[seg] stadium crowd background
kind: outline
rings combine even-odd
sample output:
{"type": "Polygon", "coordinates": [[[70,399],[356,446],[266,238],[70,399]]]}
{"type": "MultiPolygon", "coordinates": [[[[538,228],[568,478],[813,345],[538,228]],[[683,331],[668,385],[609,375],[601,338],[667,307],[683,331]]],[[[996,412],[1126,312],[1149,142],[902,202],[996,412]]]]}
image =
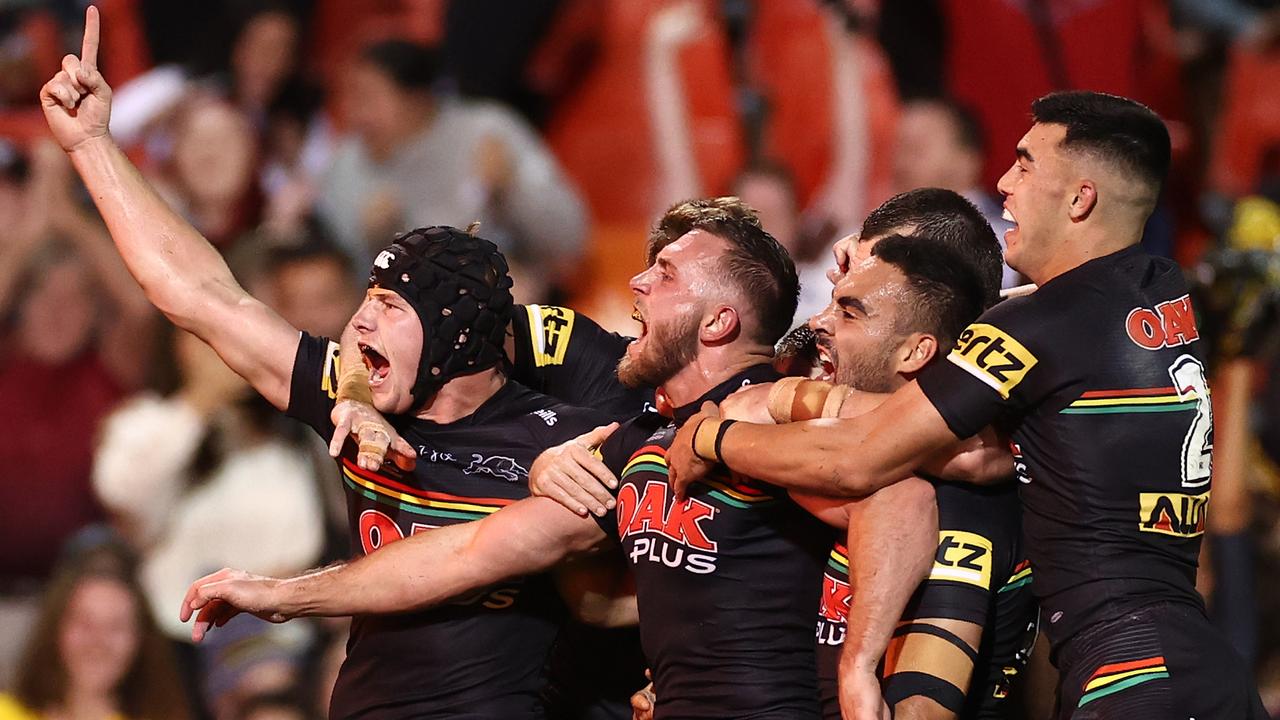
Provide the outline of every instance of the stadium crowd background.
{"type": "MultiPolygon", "coordinates": [[[[1033,99],[1056,88],[1089,88],[1135,97],[1169,120],[1175,167],[1143,244],[1180,261],[1194,281],[1200,326],[1212,345],[1217,430],[1213,500],[1200,581],[1215,618],[1254,666],[1271,712],[1280,712],[1280,359],[1280,4],[1272,0],[356,0],[236,1],[103,0],[102,70],[116,91],[112,132],[161,192],[228,257],[243,284],[299,328],[336,337],[359,299],[372,253],[399,228],[478,221],[511,258],[518,301],[572,304],[619,332],[630,329],[627,279],[640,268],[647,225],[673,200],[736,193],[761,211],[766,226],[794,253],[804,285],[798,321],[827,304],[827,248],[893,192],[924,186],[949,187],[973,199],[1002,230],[995,180],[1011,161],[1033,99]]],[[[0,687],[26,699],[92,702],[119,687],[137,716],[273,720],[320,717],[342,652],[342,622],[265,624],[243,617],[196,648],[175,616],[188,582],[223,565],[283,575],[345,556],[343,501],[322,445],[265,405],[199,341],[166,325],[129,278],[61,152],[49,142],[35,96],[81,36],[81,0],[8,0],[0,4],[0,554],[0,687]]]]}

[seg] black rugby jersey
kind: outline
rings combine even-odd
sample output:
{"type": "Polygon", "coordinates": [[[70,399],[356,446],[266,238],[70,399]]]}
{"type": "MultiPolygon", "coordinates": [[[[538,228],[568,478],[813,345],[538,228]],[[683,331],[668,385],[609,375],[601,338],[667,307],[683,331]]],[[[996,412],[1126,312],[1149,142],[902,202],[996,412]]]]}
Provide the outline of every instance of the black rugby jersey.
{"type": "MultiPolygon", "coordinates": [[[[941,539],[930,574],[916,591],[904,612],[904,623],[916,618],[940,618],[972,622],[985,627],[970,683],[963,700],[957,692],[951,702],[961,720],[1004,718],[1006,709],[1002,707],[1013,677],[1024,667],[1036,636],[1037,605],[1030,589],[1031,572],[1021,547],[1017,491],[1011,482],[989,488],[935,481],[941,539]]],[[[819,680],[825,718],[841,720],[838,695],[838,664],[845,636],[850,600],[847,549],[838,543],[826,563],[817,631],[819,680]]],[[[890,705],[904,698],[899,675],[887,681],[883,694],[890,705]]]]}
{"type": "Polygon", "coordinates": [[[1156,601],[1180,601],[1202,608],[1194,583],[1209,491],[1213,422],[1194,314],[1183,275],[1174,262],[1150,256],[1136,246],[1091,261],[1046,283],[1032,295],[999,303],[966,329],[945,362],[936,363],[920,376],[920,387],[958,437],[968,437],[990,423],[1011,431],[1024,511],[1023,526],[1046,631],[1056,646],[1084,627],[1156,601]]]}
{"type": "MultiPolygon", "coordinates": [[[[616,368],[633,338],[606,331],[590,318],[566,307],[531,304],[516,307],[512,322],[515,349],[512,364],[512,378],[524,385],[571,404],[600,411],[610,420],[628,420],[653,407],[654,388],[627,388],[617,379],[616,368]]],[[[550,695],[553,718],[585,716],[631,718],[630,695],[646,684],[638,628],[600,629],[570,619],[554,647],[550,695]]]]}
{"type": "MultiPolygon", "coordinates": [[[[545,683],[545,662],[565,613],[550,577],[541,575],[501,583],[437,608],[396,615],[366,615],[353,618],[347,650],[329,710],[332,718],[460,718],[501,720],[544,717],[540,696],[545,683]]],[[[509,381],[471,415],[448,425],[408,418],[396,423],[400,434],[419,451],[415,471],[405,474],[389,462],[378,472],[363,471],[355,464],[356,445],[349,440],[337,461],[347,497],[353,553],[367,553],[410,534],[482,518],[528,495],[528,468],[541,450],[572,438],[603,422],[598,414],[574,408],[509,381]]],[[[288,414],[312,426],[324,439],[332,436],[330,417],[338,375],[338,344],[303,333],[295,361],[288,414]]]]}
{"type": "MultiPolygon", "coordinates": [[[[607,532],[618,536],[635,573],[643,647],[654,676],[657,718],[745,718],[794,720],[819,717],[812,621],[819,595],[823,560],[830,547],[832,532],[776,487],[740,476],[730,477],[724,467],[691,489],[685,503],[674,503],[664,456],[678,425],[650,412],[619,428],[600,449],[604,462],[620,478],[616,509],[598,521],[607,532]]],[[[704,400],[719,401],[745,384],[774,381],[780,376],[768,365],[757,365],[718,386],[697,401],[676,410],[677,424],[695,414],[704,400]]]]}
{"type": "Polygon", "coordinates": [[[574,405],[596,409],[617,420],[630,419],[653,404],[654,388],[627,388],[617,379],[616,368],[632,338],[606,331],[588,317],[564,307],[541,305],[526,305],[515,308],[512,326],[515,337],[515,353],[512,378],[526,386],[574,405]]]}

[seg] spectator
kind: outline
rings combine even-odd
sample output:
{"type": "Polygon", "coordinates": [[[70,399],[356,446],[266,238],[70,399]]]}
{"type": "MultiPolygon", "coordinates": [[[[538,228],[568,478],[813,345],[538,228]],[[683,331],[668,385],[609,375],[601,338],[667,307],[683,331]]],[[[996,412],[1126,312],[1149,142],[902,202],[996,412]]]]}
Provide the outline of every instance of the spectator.
{"type": "MultiPolygon", "coordinates": [[[[895,193],[920,188],[937,187],[957,192],[975,204],[992,226],[1003,248],[1005,231],[1011,227],[1002,217],[1002,205],[993,195],[982,188],[982,172],[986,154],[985,134],[977,116],[960,103],[946,99],[915,99],[902,106],[894,164],[895,193]]],[[[1007,288],[1018,285],[1020,280],[1016,272],[1005,265],[1002,285],[1007,288]]]]}
{"type": "Polygon", "coordinates": [[[1256,46],[1263,46],[1280,38],[1280,7],[1273,2],[1248,2],[1244,0],[1172,0],[1170,4],[1177,22],[1204,32],[1256,46]],[[1263,8],[1269,6],[1269,11],[1263,8]]]}
{"type": "Polygon", "coordinates": [[[122,557],[100,549],[73,559],[60,569],[43,600],[39,619],[30,638],[13,695],[0,695],[0,720],[38,720],[43,717],[70,720],[99,720],[106,717],[121,720],[186,720],[189,710],[175,673],[169,649],[153,623],[138,586],[122,557]]]}
{"type": "Polygon", "coordinates": [[[283,2],[255,2],[243,19],[230,49],[228,95],[235,104],[254,119],[256,124],[263,124],[268,111],[287,88],[300,83],[297,76],[299,53],[301,43],[299,21],[283,2]]]}
{"type": "Polygon", "coordinates": [[[826,242],[802,226],[794,182],[789,172],[780,163],[760,162],[745,169],[734,182],[734,193],[758,212],[763,225],[793,257],[800,280],[800,297],[793,324],[802,324],[830,303],[832,285],[825,275],[832,261],[826,242]]]}
{"type": "Polygon", "coordinates": [[[576,261],[586,233],[583,204],[542,142],[524,122],[500,106],[448,99],[433,92],[437,65],[434,51],[407,41],[393,40],[366,47],[349,70],[342,105],[351,136],[341,143],[320,191],[319,210],[361,267],[394,231],[414,226],[444,224],[465,227],[474,220],[484,221],[485,235],[500,243],[514,269],[537,260],[536,272],[559,282],[576,261]]]}
{"type": "Polygon", "coordinates": [[[103,517],[91,490],[92,443],[100,422],[126,392],[139,385],[148,368],[137,352],[147,352],[153,312],[124,268],[104,232],[74,202],[65,158],[58,149],[40,144],[28,162],[11,149],[0,173],[0,226],[6,230],[0,243],[0,394],[0,463],[7,471],[0,485],[0,507],[6,508],[0,527],[0,686],[6,685],[13,672],[12,664],[39,605],[39,594],[65,539],[85,524],[103,517]]]}
{"type": "Polygon", "coordinates": [[[188,333],[174,329],[167,348],[172,358],[167,370],[159,363],[154,389],[133,399],[107,419],[96,454],[93,478],[97,494],[141,556],[140,579],[163,632],[174,640],[189,641],[189,629],[177,620],[177,609],[191,580],[223,566],[250,566],[259,572],[292,573],[312,565],[319,554],[323,532],[314,474],[305,454],[269,431],[269,418],[250,397],[248,386],[205,345],[188,333]]]}
{"type": "Polygon", "coordinates": [[[256,226],[261,208],[261,201],[254,181],[257,164],[257,143],[252,126],[247,117],[233,106],[210,97],[205,102],[195,102],[185,107],[175,119],[173,152],[159,177],[154,178],[156,186],[168,202],[180,212],[216,246],[226,249],[244,232],[256,226]]]}
{"type": "Polygon", "coordinates": [[[276,246],[267,252],[267,282],[271,284],[268,293],[274,300],[274,307],[291,325],[314,335],[338,338],[363,296],[363,285],[354,282],[355,272],[349,257],[321,235],[313,225],[309,238],[297,245],[276,246]]]}
{"type": "Polygon", "coordinates": [[[296,85],[288,87],[268,109],[263,144],[263,159],[259,174],[259,183],[266,200],[263,221],[269,231],[278,235],[289,235],[306,232],[315,202],[317,185],[331,159],[333,137],[326,116],[320,113],[322,93],[304,86],[296,85]]]}

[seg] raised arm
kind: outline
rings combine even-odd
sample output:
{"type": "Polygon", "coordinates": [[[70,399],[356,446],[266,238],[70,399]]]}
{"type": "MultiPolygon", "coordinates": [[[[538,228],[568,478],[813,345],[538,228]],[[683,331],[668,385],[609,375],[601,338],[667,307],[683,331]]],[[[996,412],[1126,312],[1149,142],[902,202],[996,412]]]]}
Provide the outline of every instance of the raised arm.
{"type": "Polygon", "coordinates": [[[189,589],[179,614],[184,622],[197,612],[193,637],[198,643],[210,626],[219,626],[239,612],[248,612],[276,623],[303,616],[334,616],[399,612],[436,606],[455,597],[510,578],[543,572],[569,557],[601,547],[608,538],[594,521],[578,517],[546,498],[525,498],[481,520],[430,530],[387,545],[366,556],[346,564],[321,569],[288,579],[258,577],[234,570],[223,570],[196,581],[189,589]]]}
{"type": "Polygon", "coordinates": [[[294,328],[238,286],[221,256],[192,226],[165,204],[107,133],[112,91],[96,67],[99,32],[98,12],[92,5],[86,12],[86,26],[81,57],[66,55],[62,70],[41,89],[41,106],[55,139],[68,155],[91,195],[129,271],[141,285],[149,301],[179,326],[192,332],[212,346],[221,358],[279,409],[288,406],[289,384],[298,335],[294,328]]]}

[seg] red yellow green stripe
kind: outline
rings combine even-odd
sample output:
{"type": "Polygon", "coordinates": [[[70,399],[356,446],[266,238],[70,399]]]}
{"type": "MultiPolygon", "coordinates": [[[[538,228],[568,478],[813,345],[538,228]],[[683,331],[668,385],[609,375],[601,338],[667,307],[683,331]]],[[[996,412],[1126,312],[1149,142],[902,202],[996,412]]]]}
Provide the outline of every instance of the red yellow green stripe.
{"type": "Polygon", "coordinates": [[[367,498],[415,514],[433,515],[468,520],[480,519],[512,503],[515,499],[493,498],[475,498],[422,490],[406,486],[388,477],[363,471],[344,458],[342,470],[345,483],[352,489],[367,498]]]}
{"type": "MultiPolygon", "coordinates": [[[[761,490],[742,483],[725,482],[718,479],[708,478],[699,482],[708,488],[707,495],[733,507],[748,508],[777,499],[761,490]]],[[[633,454],[623,469],[620,479],[641,471],[649,471],[666,477],[669,473],[665,457],[667,449],[656,445],[650,445],[641,448],[633,454]]]]}
{"type": "Polygon", "coordinates": [[[847,575],[848,571],[848,566],[847,549],[844,545],[837,543],[833,548],[830,554],[827,565],[834,570],[847,575]]]}
{"type": "Polygon", "coordinates": [[[625,466],[621,474],[622,479],[633,473],[643,471],[655,472],[664,476],[669,475],[665,456],[666,450],[660,446],[650,445],[641,448],[634,453],[625,466]]]}
{"type": "Polygon", "coordinates": [[[1090,702],[1140,684],[1170,676],[1163,655],[1144,659],[1100,666],[1086,683],[1083,689],[1085,693],[1081,698],[1077,707],[1081,707],[1090,702]]]}
{"type": "Polygon", "coordinates": [[[1032,570],[1029,561],[1024,560],[1015,566],[1013,573],[998,592],[1003,592],[1010,591],[1028,584],[1032,581],[1032,570]]]}
{"type": "Polygon", "coordinates": [[[1102,390],[1087,391],[1060,412],[1062,414],[1101,414],[1175,412],[1195,409],[1200,399],[1195,393],[1181,397],[1173,386],[1167,387],[1102,390]]]}

